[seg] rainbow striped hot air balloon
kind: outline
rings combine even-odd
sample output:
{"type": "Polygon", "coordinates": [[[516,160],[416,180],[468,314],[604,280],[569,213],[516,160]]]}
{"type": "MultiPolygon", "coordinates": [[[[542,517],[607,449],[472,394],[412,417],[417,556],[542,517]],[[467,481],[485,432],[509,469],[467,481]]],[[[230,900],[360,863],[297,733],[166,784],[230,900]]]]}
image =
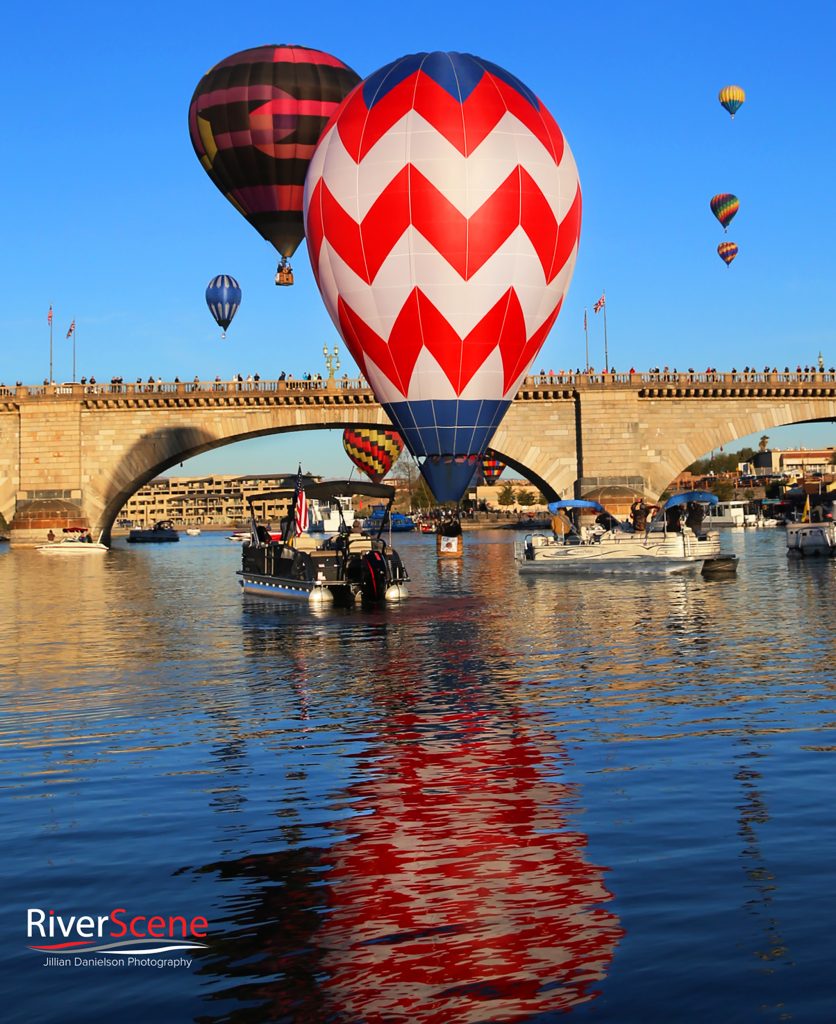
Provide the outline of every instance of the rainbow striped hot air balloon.
{"type": "Polygon", "coordinates": [[[739,210],[739,201],[736,195],[726,193],[723,193],[714,195],[710,201],[711,211],[726,231],[728,226],[739,210]]]}
{"type": "Polygon", "coordinates": [[[398,459],[403,449],[403,441],[399,433],[390,429],[375,428],[355,429],[348,428],[343,431],[343,447],[354,465],[369,477],[373,483],[379,483],[386,476],[398,459]]]}
{"type": "Polygon", "coordinates": [[[730,241],[721,243],[717,248],[717,251],[721,259],[722,259],[728,267],[738,254],[738,247],[736,243],[730,241]]]}
{"type": "Polygon", "coordinates": [[[739,108],[745,102],[746,96],[745,91],[740,87],[736,85],[730,85],[722,88],[717,96],[720,103],[729,113],[732,119],[739,108]]]}
{"type": "Polygon", "coordinates": [[[482,475],[486,485],[490,486],[494,485],[505,468],[505,464],[498,459],[490,455],[486,454],[482,459],[481,464],[482,475]]]}

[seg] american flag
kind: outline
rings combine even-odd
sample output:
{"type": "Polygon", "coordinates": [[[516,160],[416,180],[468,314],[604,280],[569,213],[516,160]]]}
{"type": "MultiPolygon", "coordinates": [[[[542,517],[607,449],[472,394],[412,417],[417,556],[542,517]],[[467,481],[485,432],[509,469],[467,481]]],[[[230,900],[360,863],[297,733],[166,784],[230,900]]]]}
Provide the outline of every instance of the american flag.
{"type": "Polygon", "coordinates": [[[294,517],[295,519],[295,532],[297,537],[306,532],[309,525],[309,518],[307,501],[302,482],[302,475],[300,466],[298,473],[296,485],[296,496],[294,517]]]}
{"type": "Polygon", "coordinates": [[[73,320],[67,332],[66,337],[68,339],[74,335],[75,331],[75,321],[73,320]]]}
{"type": "Polygon", "coordinates": [[[605,307],[605,296],[602,292],[602,295],[598,301],[593,305],[593,310],[596,314],[605,307]]]}
{"type": "Polygon", "coordinates": [[[49,326],[51,326],[53,321],[53,309],[50,305],[47,317],[47,321],[49,326]]]}

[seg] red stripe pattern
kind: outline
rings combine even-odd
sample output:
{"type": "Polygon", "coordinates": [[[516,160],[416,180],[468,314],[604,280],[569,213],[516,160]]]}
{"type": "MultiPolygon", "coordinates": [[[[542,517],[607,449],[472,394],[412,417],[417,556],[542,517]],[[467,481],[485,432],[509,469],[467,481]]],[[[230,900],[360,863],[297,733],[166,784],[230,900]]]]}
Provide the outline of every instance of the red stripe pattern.
{"type": "Polygon", "coordinates": [[[309,255],[325,304],[351,353],[381,401],[472,399],[507,400],[536,356],[558,314],[573,271],[580,233],[582,200],[574,159],[556,122],[540,101],[508,73],[464,54],[433,54],[408,57],[371,76],[346,99],[321,138],[306,178],[304,207],[309,255]]]}

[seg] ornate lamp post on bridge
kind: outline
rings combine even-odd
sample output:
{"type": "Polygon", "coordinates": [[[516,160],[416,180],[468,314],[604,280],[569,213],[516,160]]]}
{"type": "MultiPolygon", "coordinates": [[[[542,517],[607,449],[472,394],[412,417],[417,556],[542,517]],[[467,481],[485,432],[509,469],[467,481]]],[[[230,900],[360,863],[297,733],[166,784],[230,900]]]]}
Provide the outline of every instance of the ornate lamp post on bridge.
{"type": "Polygon", "coordinates": [[[323,345],[323,352],[329,380],[333,379],[336,371],[340,369],[339,353],[338,346],[335,344],[332,352],[329,352],[327,345],[323,345]]]}

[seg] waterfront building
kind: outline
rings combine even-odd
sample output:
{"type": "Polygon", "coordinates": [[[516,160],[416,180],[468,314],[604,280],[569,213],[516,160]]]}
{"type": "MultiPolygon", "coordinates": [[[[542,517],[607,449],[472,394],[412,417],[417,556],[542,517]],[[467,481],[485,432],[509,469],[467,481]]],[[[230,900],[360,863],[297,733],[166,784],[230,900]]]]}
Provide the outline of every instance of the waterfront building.
{"type": "Polygon", "coordinates": [[[293,485],[282,488],[282,484],[295,479],[295,472],[282,474],[230,475],[221,474],[193,477],[156,477],[133,495],[123,507],[116,522],[122,525],[135,524],[144,525],[163,520],[172,520],[176,525],[225,528],[234,525],[243,525],[248,519],[247,497],[267,491],[280,491],[282,496],[258,507],[259,517],[277,526],[281,518],[286,515],[293,497],[293,485]]]}

